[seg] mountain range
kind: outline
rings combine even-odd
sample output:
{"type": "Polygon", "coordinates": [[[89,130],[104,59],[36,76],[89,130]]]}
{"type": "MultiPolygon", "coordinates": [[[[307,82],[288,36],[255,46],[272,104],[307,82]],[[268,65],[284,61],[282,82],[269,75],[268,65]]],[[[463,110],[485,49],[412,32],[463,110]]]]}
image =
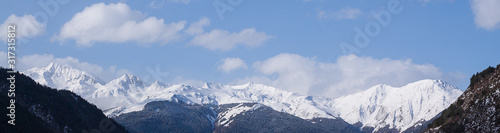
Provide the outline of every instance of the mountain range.
{"type": "MultiPolygon", "coordinates": [[[[335,131],[352,132],[412,132],[423,128],[452,103],[462,94],[461,90],[441,80],[423,80],[414,82],[401,87],[394,87],[387,85],[377,85],[364,91],[336,98],[303,95],[260,84],[250,83],[239,85],[227,85],[212,83],[206,83],[202,86],[197,86],[178,84],[165,84],[158,81],[148,84],[132,74],[126,74],[107,83],[89,73],[74,68],[70,66],[52,63],[44,67],[29,69],[23,73],[41,84],[63,90],[68,90],[79,95],[102,110],[107,116],[115,119],[131,132],[149,132],[138,126],[133,126],[146,121],[139,121],[124,118],[142,118],[146,119],[145,114],[156,114],[166,119],[149,118],[150,121],[161,121],[168,124],[167,118],[173,117],[170,113],[179,113],[186,115],[182,118],[188,121],[188,117],[200,116],[189,119],[206,120],[211,126],[206,124],[195,126],[197,123],[188,122],[183,125],[179,125],[175,127],[211,127],[211,130],[222,132],[242,131],[245,127],[242,120],[255,121],[256,128],[262,128],[274,122],[305,123],[310,131],[327,132],[335,131]],[[281,119],[271,119],[266,125],[256,121],[268,119],[263,115],[271,115],[281,119]],[[336,125],[333,129],[324,130],[332,123],[336,125]],[[163,110],[167,107],[177,107],[178,110],[163,110]],[[195,116],[187,115],[188,111],[195,116]]],[[[280,129],[273,132],[286,131],[281,129],[301,130],[277,124],[280,129]]],[[[162,129],[158,126],[155,131],[178,131],[173,129],[162,129]]],[[[258,132],[265,132],[268,130],[252,130],[258,132]]],[[[204,132],[205,130],[195,130],[204,132]]],[[[170,123],[174,125],[179,123],[170,123]]]]}

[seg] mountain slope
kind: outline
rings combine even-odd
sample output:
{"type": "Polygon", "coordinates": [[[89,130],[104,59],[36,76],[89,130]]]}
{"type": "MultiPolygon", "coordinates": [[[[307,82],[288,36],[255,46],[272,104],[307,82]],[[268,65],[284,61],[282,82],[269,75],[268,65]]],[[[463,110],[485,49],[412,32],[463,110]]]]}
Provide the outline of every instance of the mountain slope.
{"type": "Polygon", "coordinates": [[[142,110],[145,104],[152,101],[159,101],[163,100],[174,101],[181,101],[188,104],[202,104],[217,105],[233,103],[261,103],[281,112],[285,112],[304,119],[311,119],[316,117],[329,118],[335,119],[336,117],[333,111],[328,109],[317,106],[316,100],[317,101],[327,100],[323,98],[307,96],[304,96],[275,88],[253,83],[235,86],[222,85],[218,84],[207,83],[202,87],[200,88],[187,85],[174,85],[163,89],[163,90],[153,93],[143,93],[143,100],[138,102],[133,106],[120,107],[107,111],[108,116],[117,116],[123,113],[125,113],[142,110]]]}
{"type": "Polygon", "coordinates": [[[348,133],[361,131],[359,129],[340,119],[315,118],[310,120],[306,120],[283,112],[279,112],[265,105],[257,103],[243,103],[223,104],[218,106],[193,104],[192,105],[180,102],[161,101],[147,103],[144,109],[140,111],[123,114],[113,118],[118,122],[128,128],[129,132],[218,132],[239,132],[243,133],[264,132],[281,132],[292,133],[311,132],[320,133],[341,132],[348,133]]]}
{"type": "Polygon", "coordinates": [[[440,116],[430,124],[428,130],[425,132],[500,132],[500,108],[500,64],[496,68],[490,67],[479,73],[478,73],[471,77],[471,81],[470,85],[464,93],[452,104],[448,108],[442,112],[440,116]]]}
{"type": "Polygon", "coordinates": [[[189,104],[209,104],[213,105],[233,103],[250,102],[255,102],[262,103],[278,111],[289,113],[304,119],[311,119],[316,117],[329,118],[336,118],[335,112],[321,106],[316,106],[316,101],[324,101],[329,99],[317,97],[305,96],[271,87],[258,84],[251,83],[235,86],[207,83],[202,87],[196,87],[188,85],[168,85],[158,82],[148,85],[137,77],[131,74],[127,74],[108,83],[104,84],[96,78],[85,72],[78,70],[67,65],[61,65],[52,63],[47,66],[42,68],[33,68],[23,73],[33,77],[39,83],[53,87],[71,91],[76,93],[105,111],[108,116],[116,116],[125,113],[142,110],[146,104],[152,101],[170,100],[177,101],[182,101],[189,104]]]}
{"type": "Polygon", "coordinates": [[[140,111],[124,114],[114,118],[118,122],[127,128],[130,132],[135,133],[166,132],[177,132],[175,133],[184,132],[212,132],[214,128],[213,121],[216,116],[216,114],[211,107],[199,105],[189,105],[184,103],[180,103],[167,101],[157,101],[146,104],[144,109],[140,111]]]}
{"type": "Polygon", "coordinates": [[[339,111],[340,117],[352,124],[360,123],[365,131],[376,131],[386,132],[387,129],[395,129],[395,131],[402,131],[418,123],[431,120],[436,115],[451,104],[462,92],[454,87],[439,80],[423,80],[406,85],[400,88],[393,87],[386,85],[379,85],[362,92],[341,97],[334,100],[333,104],[335,110],[339,111]]]}
{"type": "MultiPolygon", "coordinates": [[[[0,124],[0,132],[8,133],[15,132],[85,132],[83,131],[92,132],[105,130],[120,133],[127,132],[124,128],[113,120],[108,118],[95,106],[89,103],[79,96],[69,91],[63,90],[57,90],[38,84],[30,78],[22,74],[16,74],[15,79],[16,90],[15,93],[15,100],[16,126],[7,125],[7,123],[3,124],[0,124]]],[[[6,79],[11,75],[7,73],[7,69],[0,68],[0,78],[4,80],[0,80],[0,106],[5,107],[10,106],[4,101],[9,101],[11,98],[6,95],[9,90],[10,82],[6,79]]],[[[6,114],[11,110],[1,109],[0,113],[6,114]]],[[[0,117],[1,121],[7,122],[6,117],[0,117]]]]}
{"type": "Polygon", "coordinates": [[[233,104],[227,104],[221,105],[217,110],[218,114],[215,124],[215,128],[214,132],[255,132],[300,133],[308,132],[319,133],[327,133],[336,132],[349,133],[360,132],[359,129],[349,124],[341,119],[315,118],[307,120],[282,112],[279,112],[267,106],[256,103],[235,103],[233,104]]]}
{"type": "Polygon", "coordinates": [[[51,63],[45,67],[39,68],[33,68],[28,70],[22,73],[30,77],[34,80],[43,85],[46,85],[54,88],[71,91],[80,95],[87,95],[94,92],[98,88],[103,85],[104,82],[98,78],[97,78],[86,72],[76,69],[75,69],[68,65],[62,65],[55,63],[51,63]]]}
{"type": "Polygon", "coordinates": [[[143,97],[144,91],[146,87],[145,83],[133,74],[125,74],[123,76],[111,81],[103,86],[99,88],[87,98],[95,104],[102,109],[107,109],[115,107],[120,107],[134,105],[137,101],[141,101],[143,97]]]}

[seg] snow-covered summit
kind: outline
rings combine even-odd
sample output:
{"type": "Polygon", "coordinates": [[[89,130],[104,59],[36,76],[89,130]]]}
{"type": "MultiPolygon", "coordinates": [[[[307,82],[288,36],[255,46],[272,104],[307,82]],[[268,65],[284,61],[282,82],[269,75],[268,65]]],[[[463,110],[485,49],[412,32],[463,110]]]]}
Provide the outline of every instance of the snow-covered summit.
{"type": "Polygon", "coordinates": [[[114,84],[122,86],[130,86],[145,87],[145,85],[144,81],[143,81],[136,76],[132,74],[128,73],[130,74],[125,74],[122,76],[116,79],[109,82],[108,84],[114,84]]]}
{"type": "Polygon", "coordinates": [[[100,79],[95,77],[91,74],[74,68],[68,65],[62,65],[55,63],[51,63],[45,67],[37,68],[33,68],[28,70],[22,73],[32,78],[39,83],[45,85],[60,89],[64,89],[69,90],[78,94],[85,94],[90,93],[94,91],[105,83],[100,79]]]}
{"type": "Polygon", "coordinates": [[[337,98],[333,103],[335,110],[339,111],[339,116],[349,123],[353,124],[358,122],[362,123],[364,127],[375,127],[375,131],[384,127],[395,128],[402,131],[420,122],[430,120],[457,99],[460,94],[462,94],[462,91],[440,80],[421,80],[398,88],[386,85],[379,85],[372,87],[365,91],[337,98]]]}

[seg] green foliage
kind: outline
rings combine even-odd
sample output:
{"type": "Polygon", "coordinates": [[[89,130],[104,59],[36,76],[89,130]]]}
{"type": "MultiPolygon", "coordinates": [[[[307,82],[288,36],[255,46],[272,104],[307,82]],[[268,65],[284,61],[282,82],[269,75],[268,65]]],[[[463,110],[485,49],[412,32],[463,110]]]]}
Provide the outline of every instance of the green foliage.
{"type": "Polygon", "coordinates": [[[459,105],[453,104],[448,107],[448,108],[441,112],[441,116],[440,116],[434,120],[431,124],[428,125],[428,128],[434,128],[439,126],[443,124],[449,119],[453,119],[460,116],[464,111],[463,110],[460,106],[464,101],[460,99],[459,99],[457,103],[459,105]]]}
{"type": "MultiPolygon", "coordinates": [[[[94,129],[99,129],[99,123],[103,120],[109,119],[94,105],[89,103],[79,96],[69,91],[53,89],[49,87],[40,85],[30,78],[22,74],[17,73],[15,77],[15,82],[16,88],[15,92],[16,110],[16,126],[4,124],[0,124],[0,132],[4,133],[17,132],[82,132],[84,129],[90,132],[94,129]]],[[[9,102],[5,102],[11,98],[7,96],[8,87],[10,84],[8,80],[4,80],[11,74],[7,73],[8,69],[0,68],[0,106],[4,108],[8,106],[9,102]]],[[[124,128],[111,119],[111,124],[115,126],[114,132],[127,132],[124,128]]],[[[0,110],[0,114],[5,115],[8,110],[4,109],[0,110]]],[[[1,122],[6,122],[7,117],[0,117],[1,122]]]]}
{"type": "MultiPolygon", "coordinates": [[[[476,92],[478,93],[473,94],[473,100],[464,101],[463,99],[458,99],[455,103],[451,104],[448,108],[442,111],[440,116],[435,119],[432,123],[428,125],[428,128],[435,128],[441,126],[440,130],[442,131],[449,132],[464,132],[465,128],[463,124],[459,123],[458,120],[461,120],[465,118],[460,117],[464,115],[465,115],[462,106],[465,102],[472,105],[474,101],[478,100],[479,103],[483,102],[481,99],[485,96],[491,93],[487,90],[483,90],[480,92],[476,92]]],[[[473,87],[480,84],[482,80],[484,80],[490,77],[496,70],[500,68],[500,64],[496,67],[498,68],[491,67],[491,66],[484,70],[480,72],[473,75],[470,79],[470,84],[468,89],[465,93],[474,89],[473,87]]]]}
{"type": "Polygon", "coordinates": [[[457,105],[460,107],[462,104],[463,106],[464,100],[462,99],[458,99],[457,101],[457,105]]]}
{"type": "MultiPolygon", "coordinates": [[[[481,80],[487,77],[487,76],[495,71],[495,68],[490,66],[488,68],[479,73],[474,74],[470,79],[470,83],[469,87],[472,87],[481,80]]],[[[499,65],[500,67],[500,64],[499,65]]]]}

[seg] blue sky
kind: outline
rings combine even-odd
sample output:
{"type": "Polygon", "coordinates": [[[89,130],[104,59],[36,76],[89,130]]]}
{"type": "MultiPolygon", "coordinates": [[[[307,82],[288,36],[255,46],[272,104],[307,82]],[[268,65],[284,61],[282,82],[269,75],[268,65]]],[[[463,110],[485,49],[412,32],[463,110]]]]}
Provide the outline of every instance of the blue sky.
{"type": "MultiPolygon", "coordinates": [[[[500,10],[500,2],[492,0],[465,0],[461,1],[445,0],[387,0],[365,1],[291,0],[260,1],[240,0],[229,1],[223,0],[156,0],[150,1],[114,0],[108,1],[40,0],[39,2],[11,1],[7,4],[0,5],[0,20],[2,24],[15,23],[20,27],[20,36],[28,40],[17,44],[18,67],[21,71],[34,67],[42,67],[51,62],[68,64],[91,73],[107,81],[114,79],[125,73],[133,73],[149,82],[159,80],[165,83],[182,83],[199,84],[205,82],[213,82],[227,84],[239,84],[247,82],[256,82],[304,94],[334,97],[360,91],[377,84],[388,84],[394,86],[400,86],[422,79],[442,79],[464,90],[467,86],[471,75],[490,66],[496,66],[500,61],[500,10]],[[370,42],[356,47],[354,40],[359,39],[355,27],[359,28],[366,35],[366,25],[379,25],[378,30],[373,27],[367,28],[373,31],[373,36],[368,36],[370,42]],[[389,12],[391,17],[387,25],[383,26],[372,13],[389,12]],[[355,48],[359,51],[351,55],[342,51],[342,41],[355,48]],[[401,11],[395,13],[390,12],[392,5],[401,11]],[[45,5],[49,5],[49,10],[44,10],[45,5]],[[225,11],[218,14],[217,8],[225,11]]],[[[4,44],[0,51],[6,52],[8,48],[4,44]]],[[[1,65],[5,66],[7,61],[2,61],[1,65]]],[[[3,41],[6,35],[1,33],[3,41]]]]}

